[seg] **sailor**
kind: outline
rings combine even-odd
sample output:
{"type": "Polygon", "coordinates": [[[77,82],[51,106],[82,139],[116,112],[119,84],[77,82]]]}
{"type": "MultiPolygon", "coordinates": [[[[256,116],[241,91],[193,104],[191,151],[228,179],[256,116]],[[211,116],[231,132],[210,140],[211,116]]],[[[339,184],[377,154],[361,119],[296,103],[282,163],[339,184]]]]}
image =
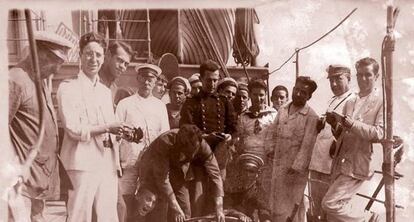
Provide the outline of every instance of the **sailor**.
{"type": "Polygon", "coordinates": [[[249,108],[249,95],[248,84],[247,84],[243,82],[239,82],[238,85],[238,89],[236,95],[236,96],[233,101],[233,105],[236,113],[239,115],[244,112],[249,108]]]}
{"type": "Polygon", "coordinates": [[[235,97],[238,89],[238,85],[237,83],[233,78],[229,77],[225,77],[225,78],[219,80],[219,81],[217,85],[217,91],[219,95],[227,97],[228,100],[232,102],[235,97]]]}
{"type": "MultiPolygon", "coordinates": [[[[124,74],[126,71],[134,53],[130,45],[127,43],[120,41],[113,41],[109,46],[107,51],[105,55],[104,62],[99,72],[100,81],[107,87],[111,90],[113,99],[119,102],[120,98],[120,94],[118,92],[118,86],[116,83],[120,76],[124,74]]],[[[132,94],[132,89],[120,89],[123,90],[128,90],[128,92],[132,94]]]]}
{"type": "Polygon", "coordinates": [[[189,97],[192,97],[196,95],[200,92],[202,87],[202,83],[200,79],[200,74],[198,73],[195,73],[189,77],[188,80],[191,86],[191,88],[190,92],[189,97]]]}
{"type": "MultiPolygon", "coordinates": [[[[211,60],[206,60],[200,67],[200,74],[202,85],[202,89],[197,95],[187,99],[181,110],[180,126],[184,124],[193,124],[200,128],[203,133],[203,137],[208,143],[215,154],[217,160],[220,168],[223,179],[225,178],[225,169],[228,159],[228,145],[232,143],[231,139],[233,134],[236,132],[236,115],[232,104],[226,97],[218,95],[216,91],[217,83],[219,79],[219,70],[220,66],[215,62],[211,60]]],[[[193,211],[196,216],[202,215],[202,210],[208,209],[208,207],[203,207],[204,200],[206,197],[205,187],[203,193],[202,181],[207,178],[204,172],[200,171],[200,169],[196,169],[195,191],[194,198],[201,199],[196,203],[199,203],[193,211]]]]}
{"type": "Polygon", "coordinates": [[[123,171],[123,175],[120,180],[120,185],[122,194],[127,207],[127,213],[129,218],[133,217],[132,211],[135,207],[136,202],[134,199],[135,190],[137,185],[138,173],[135,167],[140,153],[148,147],[153,140],[163,133],[170,129],[167,111],[165,104],[160,100],[152,95],[153,90],[155,86],[157,78],[161,73],[161,69],[157,66],[152,64],[142,64],[135,67],[138,84],[136,93],[120,101],[116,109],[116,114],[119,120],[124,122],[134,128],[143,130],[143,139],[138,143],[122,140],[120,147],[121,166],[123,171]]]}
{"type": "Polygon", "coordinates": [[[315,82],[307,76],[299,76],[296,80],[292,93],[292,101],[284,106],[280,107],[276,118],[273,125],[270,126],[268,131],[270,138],[266,144],[272,146],[266,149],[274,151],[273,161],[272,190],[271,188],[272,221],[286,221],[287,217],[293,213],[296,215],[291,219],[296,222],[302,222],[305,218],[303,195],[306,185],[308,177],[308,168],[317,134],[316,126],[318,119],[316,112],[306,103],[312,96],[317,87],[315,82]],[[299,206],[299,211],[295,212],[296,206],[299,206]]]}
{"type": "MultiPolygon", "coordinates": [[[[323,211],[321,205],[322,199],[326,193],[329,187],[332,162],[332,158],[329,154],[330,148],[335,145],[335,138],[332,133],[332,129],[330,125],[325,123],[325,117],[321,117],[318,125],[320,131],[317,137],[313,151],[309,167],[310,173],[310,193],[313,203],[313,209],[312,216],[321,220],[326,220],[326,215],[323,211]]],[[[330,87],[334,95],[328,103],[327,112],[335,112],[342,113],[343,108],[347,100],[353,98],[354,94],[350,89],[349,85],[351,78],[350,69],[346,66],[338,64],[329,65],[329,66],[326,70],[328,74],[328,78],[330,83],[330,87]]]]}
{"type": "MultiPolygon", "coordinates": [[[[22,185],[20,198],[14,200],[10,200],[9,207],[13,216],[15,221],[44,221],[43,213],[45,208],[45,198],[55,198],[59,196],[59,171],[58,158],[57,154],[59,149],[57,120],[52,101],[51,92],[51,88],[45,84],[41,84],[41,90],[40,94],[43,98],[43,121],[45,132],[44,136],[39,148],[39,152],[30,168],[30,173],[22,185]],[[12,203],[17,200],[22,200],[21,205],[17,203],[12,203]]],[[[37,97],[35,82],[36,74],[32,67],[31,60],[31,55],[29,54],[15,66],[9,70],[9,108],[8,121],[11,144],[18,158],[20,164],[24,164],[28,155],[39,138],[40,125],[39,112],[39,100],[37,97]]],[[[60,36],[50,32],[35,32],[34,35],[38,52],[40,76],[42,80],[46,79],[52,75],[57,73],[60,67],[67,58],[67,54],[69,50],[73,45],[68,41],[60,36]]]]}
{"type": "Polygon", "coordinates": [[[195,203],[190,199],[191,182],[194,178],[194,168],[196,165],[204,170],[208,176],[212,191],[209,197],[214,201],[216,215],[219,222],[224,222],[223,205],[223,184],[217,162],[208,144],[202,137],[202,133],[200,129],[194,125],[184,124],[178,129],[173,129],[164,133],[154,140],[145,152],[143,153],[142,158],[138,165],[141,181],[144,186],[156,188],[158,196],[160,200],[152,213],[156,217],[147,218],[147,221],[167,221],[162,216],[166,211],[165,207],[168,203],[169,212],[168,221],[180,222],[193,217],[192,206],[195,203]]]}
{"type": "Polygon", "coordinates": [[[288,91],[286,87],[282,85],[278,85],[272,90],[271,99],[274,109],[275,108],[277,112],[281,106],[287,103],[289,94],[288,95],[288,91]]]}
{"type": "Polygon", "coordinates": [[[179,122],[181,117],[180,114],[181,109],[186,99],[190,89],[190,85],[187,79],[179,76],[176,77],[175,77],[168,83],[167,87],[169,90],[170,103],[166,104],[170,126],[171,129],[178,128],[179,128],[179,122]]]}
{"type": "Polygon", "coordinates": [[[334,157],[332,167],[332,173],[331,177],[333,181],[328,190],[322,202],[322,207],[326,212],[328,221],[378,221],[378,214],[371,212],[366,212],[352,208],[350,201],[355,195],[361,187],[364,182],[372,177],[373,173],[372,167],[373,143],[377,143],[382,139],[384,134],[383,111],[383,100],[381,96],[381,92],[375,88],[375,82],[379,76],[379,65],[373,58],[367,57],[356,62],[355,66],[357,74],[357,80],[359,91],[357,95],[345,103],[343,110],[342,115],[327,113],[327,121],[340,135],[333,153],[334,157]]]}

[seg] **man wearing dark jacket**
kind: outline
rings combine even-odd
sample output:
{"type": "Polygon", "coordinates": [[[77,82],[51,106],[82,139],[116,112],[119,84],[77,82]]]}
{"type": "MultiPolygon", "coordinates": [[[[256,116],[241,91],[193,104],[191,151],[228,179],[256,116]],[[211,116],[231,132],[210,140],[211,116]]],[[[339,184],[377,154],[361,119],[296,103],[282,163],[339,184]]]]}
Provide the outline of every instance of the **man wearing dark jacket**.
{"type": "Polygon", "coordinates": [[[191,208],[192,204],[189,189],[194,176],[193,170],[195,165],[202,167],[207,174],[211,182],[216,211],[217,218],[219,222],[224,221],[223,206],[223,184],[217,162],[209,146],[202,137],[202,132],[194,125],[185,124],[178,129],[173,129],[162,134],[156,139],[155,139],[144,153],[139,163],[140,179],[143,186],[156,188],[160,200],[157,204],[154,211],[148,215],[147,221],[165,221],[165,218],[160,218],[166,210],[166,202],[169,206],[168,221],[173,221],[180,222],[192,217],[191,208]]]}

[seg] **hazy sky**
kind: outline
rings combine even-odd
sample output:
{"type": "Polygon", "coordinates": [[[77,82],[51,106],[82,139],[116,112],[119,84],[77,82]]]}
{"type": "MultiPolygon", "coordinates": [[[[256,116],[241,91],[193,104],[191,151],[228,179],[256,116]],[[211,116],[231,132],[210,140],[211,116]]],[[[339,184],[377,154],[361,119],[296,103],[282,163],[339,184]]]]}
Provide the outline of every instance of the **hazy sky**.
{"type": "MultiPolygon", "coordinates": [[[[345,23],[330,35],[312,47],[300,52],[300,74],[309,75],[317,81],[318,89],[309,103],[320,113],[324,112],[331,94],[325,70],[330,63],[340,63],[350,66],[352,73],[351,84],[356,92],[357,87],[353,63],[362,57],[369,56],[379,60],[381,43],[385,33],[386,9],[385,0],[284,0],[263,1],[237,1],[239,6],[246,6],[257,5],[256,9],[261,23],[256,26],[256,32],[260,48],[260,54],[258,58],[258,65],[270,64],[270,70],[275,69],[294,52],[295,48],[304,46],[316,39],[333,27],[354,8],[359,8],[345,23]]],[[[412,102],[414,97],[414,27],[414,1],[406,0],[396,0],[394,4],[399,6],[401,10],[396,27],[397,44],[395,50],[395,67],[394,96],[396,134],[401,135],[410,146],[406,147],[405,161],[396,169],[406,177],[396,182],[396,202],[406,207],[405,211],[397,210],[398,221],[410,221],[414,216],[414,149],[414,106],[412,102]]],[[[70,8],[93,7],[95,4],[85,1],[77,1],[69,4],[43,1],[43,4],[32,4],[31,7],[49,9],[49,28],[54,30],[58,20],[69,22],[70,8]]],[[[291,91],[294,81],[295,67],[291,61],[279,71],[270,76],[270,86],[273,87],[278,84],[285,84],[291,91]]],[[[144,7],[148,5],[162,7],[176,7],[169,1],[145,1],[131,5],[132,1],[124,1],[122,4],[116,1],[107,1],[106,7],[144,7]]],[[[0,78],[0,114],[7,113],[7,75],[2,74],[0,78]]],[[[0,41],[0,62],[5,65],[0,67],[0,72],[7,73],[7,65],[6,41],[0,41]]],[[[1,24],[6,24],[7,18],[7,8],[11,7],[9,2],[0,0],[1,24]]],[[[213,7],[214,4],[191,1],[181,1],[181,7],[213,7]]],[[[364,188],[363,192],[369,195],[375,187],[380,178],[377,174],[364,188]]],[[[0,135],[7,135],[7,115],[2,115],[0,123],[0,135]]],[[[374,158],[379,171],[381,167],[382,148],[377,145],[374,158]]],[[[374,210],[384,213],[384,206],[375,203],[374,210]]],[[[224,3],[220,2],[220,7],[232,7],[231,0],[224,3]]],[[[3,25],[0,39],[6,39],[5,25],[3,25]]],[[[365,205],[366,200],[355,199],[361,205],[365,205]]],[[[17,5],[21,7],[26,7],[28,3],[17,5]]],[[[8,158],[2,156],[0,161],[8,158]]]]}

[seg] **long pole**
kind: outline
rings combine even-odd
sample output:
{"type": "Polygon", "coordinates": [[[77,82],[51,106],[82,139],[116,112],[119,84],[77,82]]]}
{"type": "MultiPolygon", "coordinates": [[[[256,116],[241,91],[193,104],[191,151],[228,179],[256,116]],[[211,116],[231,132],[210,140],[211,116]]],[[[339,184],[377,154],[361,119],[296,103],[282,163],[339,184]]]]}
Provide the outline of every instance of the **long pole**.
{"type": "Polygon", "coordinates": [[[393,4],[387,7],[387,31],[384,48],[385,64],[385,80],[386,102],[386,130],[385,134],[386,138],[383,144],[383,176],[385,187],[385,196],[386,218],[386,222],[395,222],[395,204],[394,193],[395,189],[394,184],[394,175],[393,142],[393,73],[393,53],[395,44],[395,40],[393,31],[396,17],[398,10],[394,10],[393,4]]]}

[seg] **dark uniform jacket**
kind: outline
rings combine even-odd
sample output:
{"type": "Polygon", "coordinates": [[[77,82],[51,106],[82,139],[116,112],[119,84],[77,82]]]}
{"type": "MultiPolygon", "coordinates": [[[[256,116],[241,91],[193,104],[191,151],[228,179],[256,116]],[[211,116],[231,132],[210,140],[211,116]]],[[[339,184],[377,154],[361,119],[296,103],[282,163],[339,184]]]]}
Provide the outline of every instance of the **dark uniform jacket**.
{"type": "Polygon", "coordinates": [[[178,129],[173,129],[162,134],[156,139],[155,139],[144,153],[138,167],[140,171],[140,177],[144,186],[155,186],[160,194],[170,198],[173,193],[173,184],[169,180],[180,181],[189,181],[194,179],[193,166],[196,165],[204,167],[213,185],[213,191],[212,195],[216,197],[224,196],[223,185],[217,162],[208,144],[203,140],[200,148],[192,159],[186,159],[182,153],[177,150],[176,139],[178,129]]]}
{"type": "Polygon", "coordinates": [[[199,127],[203,132],[207,134],[215,132],[218,133],[223,133],[232,134],[236,132],[237,119],[237,115],[234,111],[232,103],[224,96],[219,96],[217,93],[209,94],[202,91],[199,94],[191,98],[188,98],[184,104],[181,110],[181,114],[180,125],[187,124],[193,124],[199,127]]]}

